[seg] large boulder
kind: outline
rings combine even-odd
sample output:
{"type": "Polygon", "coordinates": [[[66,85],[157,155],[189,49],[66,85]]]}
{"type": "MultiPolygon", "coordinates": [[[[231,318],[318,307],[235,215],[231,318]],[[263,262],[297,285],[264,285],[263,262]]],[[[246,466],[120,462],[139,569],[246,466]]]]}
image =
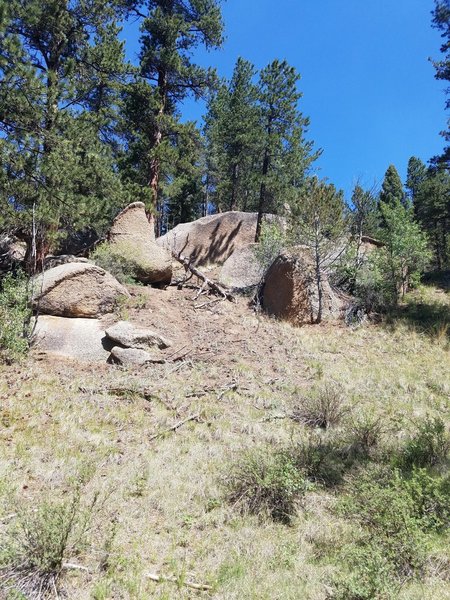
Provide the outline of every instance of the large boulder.
{"type": "MultiPolygon", "coordinates": [[[[290,251],[285,251],[276,259],[267,271],[261,297],[263,309],[269,314],[290,323],[295,326],[316,322],[319,310],[319,296],[314,261],[310,250],[305,247],[298,247],[290,251]]],[[[324,272],[321,272],[322,284],[322,320],[331,320],[341,318],[346,303],[338,294],[333,291],[324,272]]]]}
{"type": "Polygon", "coordinates": [[[76,262],[61,265],[53,268],[34,278],[33,283],[33,306],[39,313],[67,317],[81,317],[94,318],[106,313],[113,312],[121,298],[129,297],[128,291],[111,275],[99,267],[89,263],[81,263],[76,262]]]}
{"type": "Polygon", "coordinates": [[[44,315],[40,315],[37,320],[34,331],[34,348],[38,351],[53,357],[68,358],[83,362],[98,362],[107,363],[113,343],[105,336],[104,328],[98,319],[92,319],[80,318],[76,319],[44,315]]]}
{"type": "Polygon", "coordinates": [[[126,348],[130,348],[142,350],[146,350],[154,348],[165,349],[171,347],[171,342],[156,332],[150,329],[138,326],[126,321],[120,321],[107,329],[106,334],[108,338],[126,348]]]}
{"type": "Polygon", "coordinates": [[[143,283],[150,284],[170,284],[172,275],[172,263],[171,256],[167,250],[156,244],[153,224],[148,221],[145,209],[145,205],[141,202],[135,202],[126,207],[115,219],[109,232],[108,237],[111,252],[127,262],[130,266],[132,276],[143,283]]]}
{"type": "MultiPolygon", "coordinates": [[[[237,250],[242,248],[255,241],[257,218],[257,213],[231,211],[204,217],[189,223],[180,224],[163,236],[157,239],[156,243],[171,252],[180,253],[190,258],[193,265],[199,266],[211,264],[222,264],[237,250]]],[[[274,215],[265,215],[265,220],[274,220],[274,215]]]]}
{"type": "Polygon", "coordinates": [[[238,249],[226,260],[221,269],[219,276],[219,283],[227,288],[242,291],[253,288],[259,285],[264,275],[264,268],[262,263],[257,259],[255,250],[258,244],[253,243],[238,249]]]}

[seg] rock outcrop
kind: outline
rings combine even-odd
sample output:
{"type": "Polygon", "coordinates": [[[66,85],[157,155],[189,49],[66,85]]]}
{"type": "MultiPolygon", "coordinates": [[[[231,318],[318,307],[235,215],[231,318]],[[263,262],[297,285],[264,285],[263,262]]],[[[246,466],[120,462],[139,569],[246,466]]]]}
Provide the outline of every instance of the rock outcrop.
{"type": "Polygon", "coordinates": [[[104,329],[99,319],[92,319],[80,318],[76,319],[44,315],[39,315],[34,332],[34,349],[45,354],[61,358],[68,358],[83,362],[97,362],[106,363],[110,355],[112,344],[105,335],[104,329]]]}
{"type": "Polygon", "coordinates": [[[121,321],[106,329],[106,334],[108,338],[126,348],[130,348],[142,350],[146,350],[154,348],[165,349],[171,347],[171,342],[154,331],[149,329],[137,326],[127,321],[121,321]]]}
{"type": "MultiPolygon", "coordinates": [[[[257,213],[231,211],[204,217],[189,223],[180,224],[163,236],[157,239],[156,243],[170,252],[180,253],[190,258],[193,265],[198,266],[213,264],[222,264],[236,251],[254,242],[256,233],[257,213]]],[[[274,215],[265,215],[265,219],[272,220],[274,215]]]]}
{"type": "Polygon", "coordinates": [[[148,221],[145,210],[145,205],[141,202],[135,202],[126,207],[115,219],[109,232],[108,237],[111,252],[126,261],[130,266],[132,276],[140,282],[148,284],[169,284],[172,276],[172,265],[171,256],[167,250],[156,244],[153,224],[148,221]]]}
{"type": "Polygon", "coordinates": [[[114,311],[121,297],[129,297],[128,291],[111,275],[99,267],[89,263],[81,263],[76,262],[61,265],[53,268],[34,278],[33,283],[33,307],[43,314],[66,317],[81,317],[94,318],[106,313],[114,311]]]}
{"type": "MultiPolygon", "coordinates": [[[[276,259],[268,270],[266,275],[261,297],[263,309],[269,314],[297,326],[316,322],[319,310],[319,297],[313,257],[309,249],[305,247],[298,247],[289,252],[284,252],[276,259]]],[[[332,290],[325,273],[322,273],[322,320],[331,320],[340,318],[346,303],[332,290]]]]}
{"type": "Polygon", "coordinates": [[[221,269],[219,276],[219,283],[224,286],[230,289],[243,291],[258,286],[261,281],[264,274],[264,268],[260,261],[257,260],[255,252],[257,244],[253,243],[238,249],[226,260],[221,269]]]}

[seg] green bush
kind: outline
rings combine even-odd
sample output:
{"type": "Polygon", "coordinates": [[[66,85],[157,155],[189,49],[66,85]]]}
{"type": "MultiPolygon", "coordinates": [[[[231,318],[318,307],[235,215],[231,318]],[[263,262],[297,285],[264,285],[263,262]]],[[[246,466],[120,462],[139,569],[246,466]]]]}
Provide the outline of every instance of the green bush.
{"type": "Polygon", "coordinates": [[[129,258],[122,252],[115,252],[112,244],[104,243],[97,246],[90,256],[90,259],[97,265],[113,275],[120,283],[127,285],[132,285],[138,283],[134,275],[135,273],[135,264],[132,259],[131,254],[129,258]]]}
{"type": "Polygon", "coordinates": [[[328,487],[332,487],[341,484],[345,473],[353,467],[353,461],[346,447],[338,440],[318,434],[313,434],[297,446],[293,452],[297,469],[304,473],[308,480],[328,487]]]}
{"type": "Polygon", "coordinates": [[[338,551],[337,558],[343,569],[334,582],[335,591],[333,598],[352,600],[360,600],[396,598],[400,588],[405,582],[424,577],[427,561],[427,551],[434,536],[447,531],[450,524],[450,477],[430,474],[426,469],[416,469],[406,475],[397,469],[378,465],[371,465],[359,471],[349,483],[346,494],[338,504],[338,509],[341,514],[355,523],[354,541],[338,551]]]}
{"type": "Polygon", "coordinates": [[[414,468],[436,467],[448,463],[450,456],[450,437],[446,429],[444,421],[437,416],[436,418],[426,418],[423,423],[419,424],[415,433],[409,438],[398,456],[394,458],[394,464],[405,471],[414,468]]]}
{"type": "Polygon", "coordinates": [[[35,508],[20,511],[17,518],[0,541],[0,573],[4,589],[14,593],[19,593],[31,598],[43,598],[57,589],[57,584],[65,561],[76,556],[84,547],[91,522],[92,512],[99,496],[95,496],[89,507],[82,508],[80,504],[80,495],[77,491],[71,498],[63,501],[45,501],[35,508]]]}
{"type": "Polygon", "coordinates": [[[276,521],[289,524],[296,513],[298,502],[309,486],[302,473],[296,466],[287,452],[281,451],[276,452],[264,450],[247,453],[239,463],[233,467],[227,478],[227,497],[229,502],[237,506],[241,512],[270,517],[276,521]]]}
{"type": "Polygon", "coordinates": [[[286,238],[281,225],[279,222],[270,222],[266,221],[262,223],[261,234],[259,241],[254,250],[255,256],[257,260],[265,272],[270,267],[273,262],[280,254],[286,244],[286,238]]]}
{"type": "Polygon", "coordinates": [[[0,283],[0,361],[9,364],[19,359],[25,355],[29,349],[31,332],[30,327],[31,311],[29,299],[28,282],[27,278],[22,272],[15,275],[10,273],[3,278],[0,283]]]}

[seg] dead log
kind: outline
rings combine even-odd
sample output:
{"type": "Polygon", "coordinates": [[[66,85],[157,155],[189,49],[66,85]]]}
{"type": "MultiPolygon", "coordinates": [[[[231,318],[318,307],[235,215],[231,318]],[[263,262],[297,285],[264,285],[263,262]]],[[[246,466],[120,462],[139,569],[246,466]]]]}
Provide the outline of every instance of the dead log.
{"type": "Polygon", "coordinates": [[[224,299],[234,302],[235,300],[234,296],[227,291],[216,283],[208,278],[205,274],[200,271],[194,266],[191,263],[191,259],[180,254],[173,252],[172,255],[174,259],[184,266],[185,270],[190,272],[201,280],[207,286],[215,293],[220,295],[224,299]]]}

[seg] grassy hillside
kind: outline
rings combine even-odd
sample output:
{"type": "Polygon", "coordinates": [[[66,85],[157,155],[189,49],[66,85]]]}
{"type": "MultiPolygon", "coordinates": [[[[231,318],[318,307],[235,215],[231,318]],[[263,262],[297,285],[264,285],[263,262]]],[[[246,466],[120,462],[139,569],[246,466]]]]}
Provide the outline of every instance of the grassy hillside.
{"type": "Polygon", "coordinates": [[[153,326],[174,341],[166,363],[131,372],[118,367],[52,361],[36,353],[24,363],[0,369],[0,554],[5,598],[38,597],[40,585],[48,586],[52,595],[74,599],[177,599],[203,597],[225,600],[360,598],[450,599],[449,518],[446,435],[436,424],[448,425],[450,388],[449,327],[450,298],[445,289],[430,285],[415,292],[388,323],[372,324],[353,329],[335,324],[296,329],[254,313],[243,300],[201,306],[202,300],[193,301],[191,290],[133,288],[134,297],[120,315],[153,326]],[[412,518],[406,524],[395,520],[400,513],[412,518]],[[5,590],[23,588],[25,597],[5,590]],[[443,523],[429,521],[436,513],[443,523]],[[198,591],[192,584],[210,588],[198,591]],[[422,494],[420,512],[416,500],[422,494]]]}

